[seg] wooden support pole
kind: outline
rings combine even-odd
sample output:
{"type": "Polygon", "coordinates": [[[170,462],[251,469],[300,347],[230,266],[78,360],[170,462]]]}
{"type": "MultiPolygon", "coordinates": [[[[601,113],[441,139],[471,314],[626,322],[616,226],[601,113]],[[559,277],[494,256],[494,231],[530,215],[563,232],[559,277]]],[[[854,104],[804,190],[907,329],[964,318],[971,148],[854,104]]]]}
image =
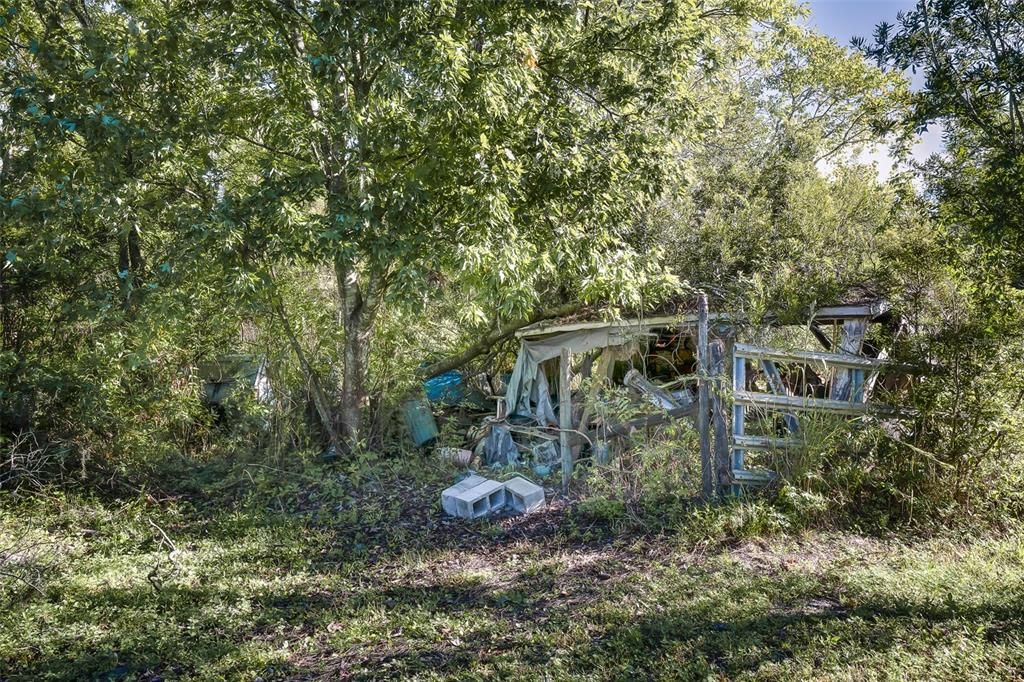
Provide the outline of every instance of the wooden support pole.
{"type": "Polygon", "coordinates": [[[710,436],[710,407],[709,384],[710,367],[708,329],[708,304],[706,294],[700,293],[698,301],[697,357],[698,381],[698,410],[696,422],[700,445],[700,455],[702,471],[702,496],[706,501],[713,498],[715,490],[715,475],[710,436]]]}
{"type": "Polygon", "coordinates": [[[731,482],[731,453],[726,404],[724,395],[725,389],[725,352],[723,340],[716,339],[710,343],[711,371],[714,381],[714,385],[711,394],[711,415],[714,433],[715,491],[717,496],[723,497],[731,482]]]}
{"type": "Polygon", "coordinates": [[[559,425],[560,433],[559,442],[562,466],[562,484],[563,494],[568,494],[569,484],[571,478],[573,466],[570,433],[572,426],[572,408],[570,391],[571,351],[563,346],[561,350],[559,368],[559,425]]]}

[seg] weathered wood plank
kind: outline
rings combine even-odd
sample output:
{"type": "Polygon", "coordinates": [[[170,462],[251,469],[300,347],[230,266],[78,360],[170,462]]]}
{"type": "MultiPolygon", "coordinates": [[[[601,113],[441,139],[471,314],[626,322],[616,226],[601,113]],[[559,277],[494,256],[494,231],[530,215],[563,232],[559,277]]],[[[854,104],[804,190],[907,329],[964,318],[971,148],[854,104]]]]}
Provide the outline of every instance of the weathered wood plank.
{"type": "MultiPolygon", "coordinates": [[[[642,333],[654,328],[662,328],[695,329],[698,323],[698,314],[688,314],[604,321],[600,320],[560,324],[552,322],[541,322],[519,330],[515,335],[519,338],[532,338],[560,333],[598,329],[617,329],[627,333],[631,332],[642,333]]],[[[741,316],[727,313],[709,313],[709,321],[716,324],[732,325],[734,323],[743,321],[741,316]]]]}
{"type": "Polygon", "coordinates": [[[733,480],[737,483],[746,486],[763,486],[777,479],[778,475],[774,472],[766,470],[751,470],[743,469],[732,471],[733,480]]]}
{"type": "Polygon", "coordinates": [[[892,407],[826,399],[809,398],[800,396],[778,396],[771,394],[743,391],[739,391],[734,394],[735,403],[743,406],[769,408],[780,410],[813,410],[852,414],[862,414],[871,412],[888,413],[893,411],[892,407]]]}
{"type": "MultiPolygon", "coordinates": [[[[733,365],[733,393],[746,390],[746,360],[734,354],[733,365]]],[[[734,439],[744,434],[745,424],[745,406],[734,402],[733,409],[733,419],[732,430],[734,439]]],[[[744,469],[744,450],[740,447],[735,447],[733,451],[732,465],[733,469],[744,469]]]]}
{"type": "Polygon", "coordinates": [[[877,301],[873,303],[857,305],[839,305],[823,307],[813,312],[812,320],[825,322],[830,321],[844,320],[854,318],[873,318],[883,314],[890,309],[890,304],[885,301],[877,301]]]}
{"type": "Polygon", "coordinates": [[[801,446],[801,441],[797,439],[749,435],[739,435],[733,437],[735,446],[753,450],[774,450],[795,448],[801,446]]]}
{"type": "MultiPolygon", "coordinates": [[[[520,329],[516,333],[517,338],[528,338],[572,331],[613,328],[617,329],[643,331],[658,327],[695,328],[698,315],[693,313],[607,321],[598,320],[564,323],[559,323],[555,320],[541,321],[520,329]]],[[[888,310],[888,304],[883,302],[866,305],[850,305],[828,306],[808,314],[809,319],[820,322],[830,322],[860,317],[873,318],[888,310]]],[[[746,322],[747,318],[741,314],[727,313],[711,313],[708,318],[712,324],[730,324],[746,322]]],[[[771,323],[778,323],[773,316],[768,316],[764,320],[771,323]]]]}
{"type": "Polygon", "coordinates": [[[876,369],[884,366],[888,363],[884,360],[848,355],[815,351],[787,351],[748,344],[737,343],[735,351],[736,356],[750,359],[788,362],[819,363],[855,368],[876,369]]]}

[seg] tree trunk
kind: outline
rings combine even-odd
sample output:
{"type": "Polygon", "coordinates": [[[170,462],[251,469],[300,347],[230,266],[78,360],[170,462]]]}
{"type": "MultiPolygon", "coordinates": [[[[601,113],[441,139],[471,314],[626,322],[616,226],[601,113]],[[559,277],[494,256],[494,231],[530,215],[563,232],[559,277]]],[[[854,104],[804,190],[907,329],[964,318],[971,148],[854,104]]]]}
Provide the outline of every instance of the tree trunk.
{"type": "Polygon", "coordinates": [[[358,319],[345,319],[345,334],[343,352],[343,377],[340,404],[341,431],[345,446],[350,452],[364,445],[363,413],[367,403],[367,364],[372,333],[370,329],[358,319]]]}
{"type": "Polygon", "coordinates": [[[375,318],[379,303],[380,279],[370,274],[367,279],[365,297],[357,270],[350,262],[339,261],[334,265],[339,299],[339,320],[345,332],[341,354],[343,361],[343,373],[340,400],[340,430],[344,446],[349,452],[365,446],[364,413],[368,400],[367,384],[368,374],[368,362],[375,318]]]}
{"type": "Polygon", "coordinates": [[[131,312],[137,298],[136,291],[139,287],[145,266],[141,251],[139,231],[136,225],[130,229],[127,234],[119,243],[118,266],[119,277],[123,275],[121,284],[124,310],[131,312]]]}

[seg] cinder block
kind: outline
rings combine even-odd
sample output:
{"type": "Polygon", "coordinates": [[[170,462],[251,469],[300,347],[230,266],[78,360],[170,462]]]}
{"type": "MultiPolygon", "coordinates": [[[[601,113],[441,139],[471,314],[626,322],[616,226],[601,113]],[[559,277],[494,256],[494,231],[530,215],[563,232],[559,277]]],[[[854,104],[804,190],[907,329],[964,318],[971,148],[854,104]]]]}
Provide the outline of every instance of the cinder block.
{"type": "Polygon", "coordinates": [[[457,505],[457,495],[488,481],[486,478],[476,475],[472,475],[445,489],[442,493],[442,505],[445,512],[450,515],[455,516],[459,516],[457,505]]]}
{"type": "Polygon", "coordinates": [[[503,484],[495,481],[485,479],[483,483],[458,493],[454,496],[456,507],[456,516],[468,519],[477,519],[501,510],[506,506],[506,492],[503,484]]]}
{"type": "Polygon", "coordinates": [[[543,488],[523,477],[517,476],[507,480],[504,484],[509,506],[512,510],[518,513],[528,513],[544,506],[545,502],[545,497],[543,488]]]}

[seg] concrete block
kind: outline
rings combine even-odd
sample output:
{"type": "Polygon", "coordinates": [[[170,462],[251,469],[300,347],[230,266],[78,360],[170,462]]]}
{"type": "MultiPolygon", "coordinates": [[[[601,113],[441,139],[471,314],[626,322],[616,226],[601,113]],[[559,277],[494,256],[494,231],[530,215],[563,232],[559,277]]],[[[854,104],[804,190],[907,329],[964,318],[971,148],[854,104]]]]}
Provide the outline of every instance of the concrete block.
{"type": "Polygon", "coordinates": [[[501,510],[506,506],[506,496],[504,484],[477,476],[472,476],[450,488],[442,493],[442,505],[447,513],[463,518],[470,519],[480,518],[501,510]]]}
{"type": "Polygon", "coordinates": [[[492,480],[485,480],[485,482],[456,495],[456,511],[458,516],[468,519],[478,519],[499,511],[503,510],[506,504],[506,492],[503,484],[492,480]]]}
{"type": "Polygon", "coordinates": [[[442,493],[442,505],[445,512],[450,515],[455,516],[459,515],[457,507],[457,495],[488,481],[486,478],[476,475],[472,475],[445,489],[442,493]]]}
{"type": "Polygon", "coordinates": [[[518,513],[528,513],[544,506],[545,502],[545,497],[543,488],[523,477],[517,476],[507,480],[504,484],[509,506],[512,510],[518,513]]]}

